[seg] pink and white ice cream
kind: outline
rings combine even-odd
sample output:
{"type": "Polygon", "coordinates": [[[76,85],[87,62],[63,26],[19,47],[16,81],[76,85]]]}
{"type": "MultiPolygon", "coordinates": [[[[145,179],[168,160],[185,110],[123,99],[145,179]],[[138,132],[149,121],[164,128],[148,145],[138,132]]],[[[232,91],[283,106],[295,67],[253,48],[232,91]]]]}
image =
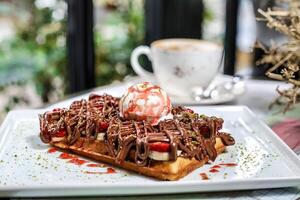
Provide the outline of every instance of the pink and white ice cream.
{"type": "Polygon", "coordinates": [[[132,119],[140,121],[144,120],[148,121],[151,125],[155,125],[161,120],[172,117],[171,110],[171,104],[170,99],[165,91],[158,86],[146,82],[140,83],[129,87],[125,93],[122,97],[119,104],[120,112],[120,116],[128,119],[132,119]]]}

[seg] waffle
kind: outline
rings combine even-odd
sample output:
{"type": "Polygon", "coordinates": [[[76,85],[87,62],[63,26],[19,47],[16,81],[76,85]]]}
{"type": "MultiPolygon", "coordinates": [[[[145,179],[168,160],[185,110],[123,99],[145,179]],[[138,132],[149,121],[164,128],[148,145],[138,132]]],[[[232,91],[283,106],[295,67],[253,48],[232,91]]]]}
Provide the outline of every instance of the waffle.
{"type": "Polygon", "coordinates": [[[177,180],[183,177],[192,171],[202,166],[210,160],[214,161],[218,155],[224,151],[227,146],[234,144],[234,139],[227,133],[221,132],[223,121],[221,118],[200,115],[187,108],[181,107],[172,108],[173,119],[168,119],[161,121],[156,125],[151,125],[146,121],[139,121],[124,119],[119,115],[119,99],[108,95],[99,95],[93,94],[86,100],[82,100],[73,102],[68,109],[55,109],[46,113],[39,115],[40,123],[40,136],[42,141],[56,147],[74,152],[74,153],[107,163],[145,175],[157,178],[163,180],[177,180]],[[167,160],[161,160],[152,156],[153,152],[160,153],[163,147],[167,160]]]}

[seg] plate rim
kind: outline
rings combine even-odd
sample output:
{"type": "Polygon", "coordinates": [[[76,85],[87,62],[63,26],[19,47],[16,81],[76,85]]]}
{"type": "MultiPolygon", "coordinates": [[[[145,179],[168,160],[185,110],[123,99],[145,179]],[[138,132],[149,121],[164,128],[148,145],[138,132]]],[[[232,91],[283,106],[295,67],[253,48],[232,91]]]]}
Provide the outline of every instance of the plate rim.
{"type": "Polygon", "coordinates": [[[282,178],[279,180],[272,178],[268,179],[260,179],[256,180],[248,179],[247,181],[243,180],[233,180],[228,184],[222,185],[225,181],[214,182],[210,182],[196,183],[190,184],[182,182],[179,186],[171,182],[156,182],[150,185],[142,185],[126,184],[122,187],[113,183],[109,184],[104,183],[100,185],[87,185],[84,187],[78,185],[76,186],[69,185],[69,187],[64,186],[64,187],[59,186],[53,187],[45,186],[21,188],[22,187],[15,187],[5,188],[4,190],[0,188],[0,197],[42,197],[49,196],[53,197],[58,196],[72,196],[76,195],[85,196],[123,196],[156,195],[169,194],[190,193],[217,192],[245,190],[265,189],[276,188],[282,188],[282,184],[286,185],[284,187],[290,187],[296,184],[292,183],[299,183],[300,178],[296,178],[290,179],[282,178]],[[217,186],[215,184],[225,186],[221,189],[206,189],[212,186],[217,186]],[[240,188],[232,189],[231,184],[237,185],[240,188]],[[176,186],[176,190],[169,191],[169,187],[176,186]],[[135,187],[136,191],[129,190],[128,189],[135,187]],[[273,181],[273,184],[270,184],[270,181],[273,181]],[[202,185],[205,188],[201,188],[202,185]],[[54,190],[57,193],[53,193],[54,190]],[[248,186],[251,185],[251,188],[248,186]],[[110,192],[114,190],[114,192],[110,192]]]}

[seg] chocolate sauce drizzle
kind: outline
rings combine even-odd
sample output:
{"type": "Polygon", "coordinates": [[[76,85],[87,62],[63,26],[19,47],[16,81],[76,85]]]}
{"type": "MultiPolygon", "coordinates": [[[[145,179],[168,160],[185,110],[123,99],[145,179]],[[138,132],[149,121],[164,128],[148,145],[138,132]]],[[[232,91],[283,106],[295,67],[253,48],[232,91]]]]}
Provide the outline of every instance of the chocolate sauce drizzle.
{"type": "Polygon", "coordinates": [[[106,132],[104,140],[108,148],[108,155],[115,158],[117,162],[121,163],[129,158],[130,152],[134,152],[134,162],[140,166],[145,166],[149,164],[150,144],[158,142],[170,144],[169,160],[176,160],[178,156],[194,159],[201,160],[207,157],[214,162],[217,156],[217,152],[215,148],[216,137],[219,137],[226,146],[232,145],[236,142],[228,133],[220,132],[223,123],[223,119],[215,117],[209,117],[195,113],[192,110],[179,106],[172,109],[173,119],[169,119],[161,121],[156,126],[151,126],[148,122],[144,121],[127,120],[120,117],[118,104],[120,99],[107,95],[99,95],[91,94],[87,100],[76,101],[72,103],[69,109],[58,109],[39,115],[40,123],[40,136],[42,141],[46,143],[53,142],[52,139],[59,130],[66,130],[66,136],[63,141],[71,146],[79,137],[84,137],[93,140],[97,138],[97,133],[106,132]],[[107,123],[107,127],[102,125],[107,123]]]}

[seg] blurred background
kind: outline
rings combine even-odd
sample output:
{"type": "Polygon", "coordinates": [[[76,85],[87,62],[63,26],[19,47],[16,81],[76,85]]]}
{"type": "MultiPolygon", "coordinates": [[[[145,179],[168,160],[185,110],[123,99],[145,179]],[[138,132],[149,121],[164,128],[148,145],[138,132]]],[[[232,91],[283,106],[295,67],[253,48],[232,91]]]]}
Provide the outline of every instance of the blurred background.
{"type": "MultiPolygon", "coordinates": [[[[22,0],[0,0],[0,122],[9,110],[16,108],[37,108],[64,99],[69,95],[94,87],[121,81],[126,77],[134,75],[129,63],[130,53],[137,46],[141,44],[149,44],[153,41],[162,38],[174,37],[201,38],[225,45],[225,60],[224,73],[232,75],[237,73],[247,76],[263,76],[263,68],[257,70],[254,64],[262,52],[253,51],[254,42],[258,39],[268,45],[271,38],[282,38],[255,21],[257,7],[264,9],[274,4],[274,1],[236,0],[143,0],[22,0]]],[[[144,63],[151,70],[145,58],[144,63]]]]}

